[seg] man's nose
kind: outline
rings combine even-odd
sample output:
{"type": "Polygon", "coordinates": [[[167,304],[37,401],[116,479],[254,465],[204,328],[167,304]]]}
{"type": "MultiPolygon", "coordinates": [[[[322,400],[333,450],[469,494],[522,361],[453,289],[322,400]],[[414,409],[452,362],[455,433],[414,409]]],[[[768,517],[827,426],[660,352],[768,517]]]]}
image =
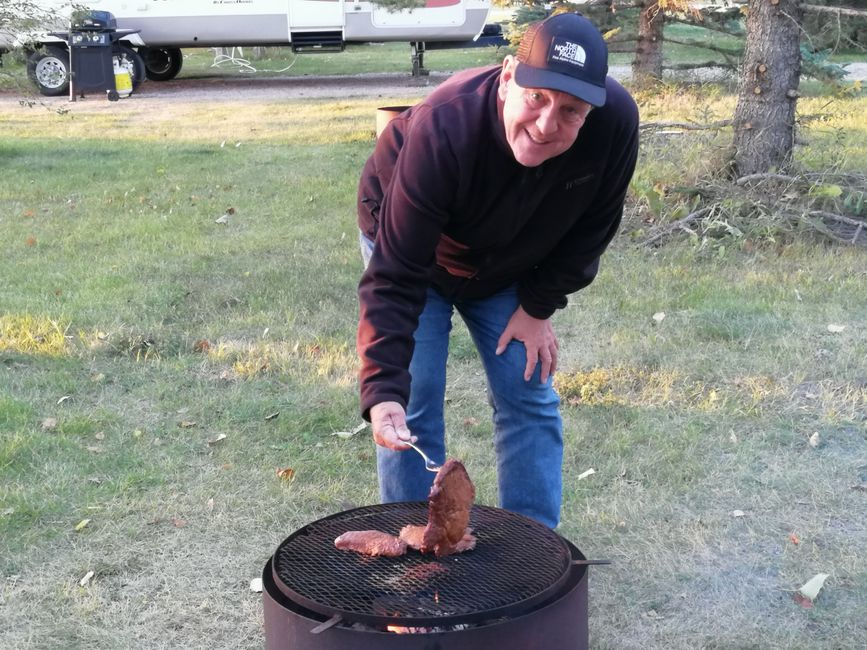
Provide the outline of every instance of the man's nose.
{"type": "Polygon", "coordinates": [[[536,122],[537,129],[543,134],[550,134],[556,132],[559,127],[557,116],[557,113],[554,106],[549,105],[541,109],[536,122]]]}

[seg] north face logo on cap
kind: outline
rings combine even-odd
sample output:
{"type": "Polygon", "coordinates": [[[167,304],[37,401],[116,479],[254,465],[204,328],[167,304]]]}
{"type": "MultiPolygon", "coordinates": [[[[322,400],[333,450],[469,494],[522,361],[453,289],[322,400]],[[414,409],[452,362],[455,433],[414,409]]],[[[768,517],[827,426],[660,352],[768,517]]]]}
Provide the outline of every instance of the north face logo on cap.
{"type": "Polygon", "coordinates": [[[578,44],[565,39],[554,37],[549,55],[549,61],[555,61],[584,67],[586,59],[586,53],[583,47],[578,44]]]}

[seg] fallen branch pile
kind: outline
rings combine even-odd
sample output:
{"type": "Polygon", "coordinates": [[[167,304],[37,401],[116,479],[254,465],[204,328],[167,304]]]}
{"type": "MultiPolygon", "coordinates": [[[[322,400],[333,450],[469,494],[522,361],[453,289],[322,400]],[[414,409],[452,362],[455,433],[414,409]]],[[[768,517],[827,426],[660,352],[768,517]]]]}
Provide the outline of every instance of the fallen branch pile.
{"type": "Polygon", "coordinates": [[[749,222],[762,218],[788,230],[805,227],[824,238],[845,244],[867,248],[867,176],[855,174],[813,173],[805,172],[794,175],[774,173],[754,174],[738,178],[732,182],[710,181],[697,187],[670,190],[701,198],[690,213],[680,219],[655,226],[640,244],[647,246],[654,246],[679,233],[705,236],[720,231],[720,225],[727,234],[749,231],[749,222]]]}

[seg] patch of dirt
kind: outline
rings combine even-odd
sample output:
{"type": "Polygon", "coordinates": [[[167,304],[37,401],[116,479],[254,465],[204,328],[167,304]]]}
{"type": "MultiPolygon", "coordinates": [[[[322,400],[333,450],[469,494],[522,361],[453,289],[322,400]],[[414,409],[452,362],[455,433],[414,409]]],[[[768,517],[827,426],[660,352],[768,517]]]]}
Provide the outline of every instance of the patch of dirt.
{"type": "MultiPolygon", "coordinates": [[[[409,73],[379,73],[370,74],[306,77],[233,75],[198,77],[184,77],[165,82],[147,81],[129,97],[118,101],[122,104],[130,103],[140,108],[199,102],[236,103],[289,100],[309,98],[394,98],[427,94],[450,76],[446,73],[431,73],[428,77],[414,78],[409,73]]],[[[0,94],[0,106],[32,101],[55,110],[74,105],[77,111],[86,110],[88,105],[103,107],[108,104],[98,92],[88,92],[85,98],[78,98],[73,105],[67,95],[59,97],[44,97],[34,93],[25,97],[19,92],[8,91],[0,94]]]]}

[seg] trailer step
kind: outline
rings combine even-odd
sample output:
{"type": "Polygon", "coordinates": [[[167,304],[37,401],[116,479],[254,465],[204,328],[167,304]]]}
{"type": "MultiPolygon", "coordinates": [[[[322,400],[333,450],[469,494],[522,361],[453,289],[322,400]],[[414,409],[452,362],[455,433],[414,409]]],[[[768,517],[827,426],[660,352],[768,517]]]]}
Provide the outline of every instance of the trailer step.
{"type": "Polygon", "coordinates": [[[295,52],[340,52],[344,50],[344,45],[343,36],[341,31],[312,31],[308,32],[294,32],[290,33],[292,49],[295,52]]]}

